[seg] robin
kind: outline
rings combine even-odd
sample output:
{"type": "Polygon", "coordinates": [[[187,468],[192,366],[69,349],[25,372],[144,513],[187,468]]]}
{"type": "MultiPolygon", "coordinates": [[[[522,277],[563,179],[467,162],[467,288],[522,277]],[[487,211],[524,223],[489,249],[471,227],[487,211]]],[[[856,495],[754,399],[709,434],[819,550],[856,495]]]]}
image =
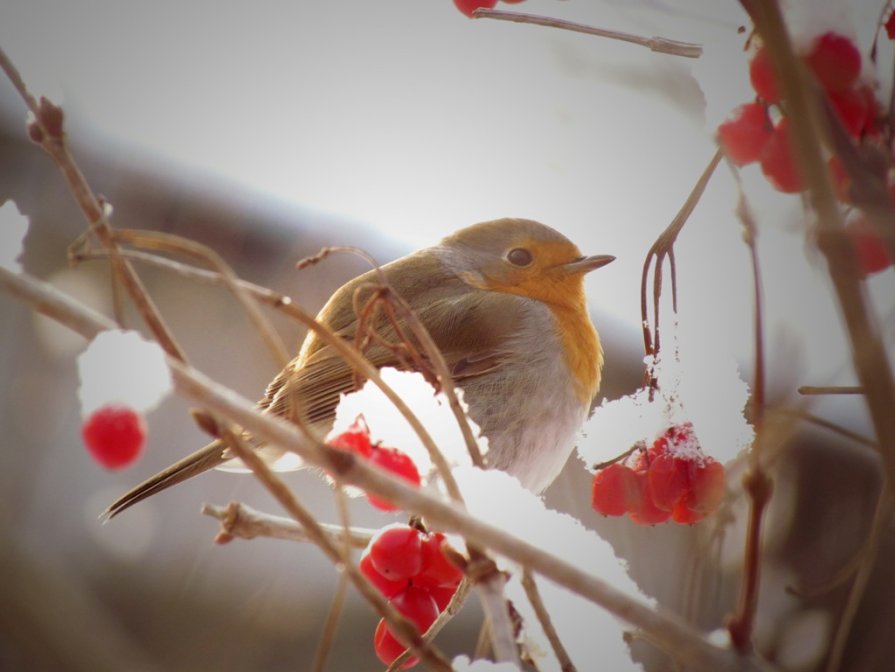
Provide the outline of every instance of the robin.
{"type": "MultiPolygon", "coordinates": [[[[441,350],[456,385],[463,389],[470,416],[489,440],[488,467],[505,470],[538,494],[555,479],[572,450],[575,434],[586,416],[599,387],[603,357],[599,337],[589,317],[584,292],[584,275],[615,260],[609,255],[583,256],[575,245],[556,230],[532,220],[507,218],[464,227],[438,243],[385,265],[381,269],[393,290],[407,301],[441,350]]],[[[261,411],[287,417],[299,411],[303,421],[324,434],[331,428],[340,395],[354,390],[358,381],[354,371],[311,330],[297,355],[270,384],[259,404],[261,411]]],[[[166,488],[232,459],[224,444],[216,440],[132,489],[106,509],[109,517],[166,488]]],[[[374,270],[350,280],[333,294],[316,319],[347,340],[353,340],[358,325],[356,292],[370,291],[379,279],[374,270]]],[[[375,366],[405,366],[393,349],[377,345],[365,352],[375,366]]]]}

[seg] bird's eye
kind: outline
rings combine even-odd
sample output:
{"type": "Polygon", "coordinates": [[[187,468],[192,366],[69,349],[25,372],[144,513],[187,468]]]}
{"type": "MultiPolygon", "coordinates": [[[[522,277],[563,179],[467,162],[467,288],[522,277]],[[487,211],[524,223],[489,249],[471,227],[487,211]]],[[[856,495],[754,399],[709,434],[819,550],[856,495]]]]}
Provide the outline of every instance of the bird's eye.
{"type": "Polygon", "coordinates": [[[523,267],[528,266],[533,261],[533,257],[530,251],[524,248],[514,248],[507,253],[506,257],[509,262],[516,266],[523,267]]]}

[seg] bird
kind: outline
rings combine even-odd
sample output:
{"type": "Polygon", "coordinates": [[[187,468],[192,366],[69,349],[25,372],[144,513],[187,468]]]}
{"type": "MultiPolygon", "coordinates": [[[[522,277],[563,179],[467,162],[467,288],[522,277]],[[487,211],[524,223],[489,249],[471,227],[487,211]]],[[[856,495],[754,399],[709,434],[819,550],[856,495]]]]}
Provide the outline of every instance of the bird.
{"type": "MultiPolygon", "coordinates": [[[[604,355],[599,336],[589,316],[584,289],[584,275],[615,260],[612,255],[585,256],[566,236],[544,224],[524,218],[503,218],[463,227],[437,243],[355,277],[334,292],[316,318],[342,338],[354,341],[359,323],[356,309],[384,277],[391,289],[406,301],[429,332],[443,356],[455,385],[462,388],[469,415],[488,440],[487,467],[507,471],[534,493],[540,493],[556,478],[572,451],[577,433],[591,408],[600,386],[604,355]]],[[[332,425],[341,394],[355,390],[361,381],[353,369],[312,329],[306,336],[297,356],[270,382],[257,406],[263,412],[301,421],[325,435],[332,425]]],[[[234,459],[222,441],[215,440],[126,492],[103,512],[107,520],[153,494],[234,459]]],[[[414,367],[393,349],[375,341],[364,353],[374,366],[414,367]]],[[[251,444],[270,461],[283,453],[255,443],[251,444]]]]}

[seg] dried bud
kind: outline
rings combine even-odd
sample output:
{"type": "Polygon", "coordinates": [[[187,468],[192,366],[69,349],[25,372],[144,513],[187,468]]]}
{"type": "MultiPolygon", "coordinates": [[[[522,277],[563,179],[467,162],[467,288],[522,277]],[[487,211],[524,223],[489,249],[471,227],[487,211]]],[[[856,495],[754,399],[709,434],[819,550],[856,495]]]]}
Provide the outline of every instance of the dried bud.
{"type": "Polygon", "coordinates": [[[29,138],[36,144],[42,144],[44,139],[44,133],[39,123],[32,119],[27,123],[27,133],[29,138]]]}
{"type": "Polygon", "coordinates": [[[38,115],[40,121],[50,138],[56,140],[62,140],[64,131],[63,129],[64,115],[62,108],[45,97],[41,97],[39,106],[38,115]]]}

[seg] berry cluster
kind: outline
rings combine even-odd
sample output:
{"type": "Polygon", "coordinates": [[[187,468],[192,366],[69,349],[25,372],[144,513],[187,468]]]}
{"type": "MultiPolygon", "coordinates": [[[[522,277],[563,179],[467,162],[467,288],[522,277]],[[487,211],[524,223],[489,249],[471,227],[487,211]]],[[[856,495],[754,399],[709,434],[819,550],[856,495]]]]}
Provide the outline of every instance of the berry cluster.
{"type": "MultiPolygon", "coordinates": [[[[415,625],[420,634],[425,633],[450,601],[464,574],[448,560],[442,550],[445,540],[443,534],[436,532],[424,533],[405,524],[394,524],[385,527],[371,540],[360,560],[359,569],[367,578],[400,613],[415,625]]],[[[407,648],[393,635],[385,619],[381,619],[374,633],[374,647],[377,655],[384,664],[389,665],[407,648]]],[[[419,661],[410,657],[402,667],[407,669],[419,661]]]]}
{"type": "MultiPolygon", "coordinates": [[[[718,140],[732,163],[741,166],[757,162],[768,181],[777,190],[784,193],[804,192],[805,186],[793,154],[785,101],[781,96],[775,72],[765,48],[760,45],[751,57],[748,75],[757,100],[738,106],[717,129],[718,140]]],[[[884,116],[871,86],[859,79],[863,60],[859,49],[849,38],[834,32],[825,32],[814,39],[801,56],[803,62],[814,75],[846,133],[857,142],[880,137],[879,120],[884,116]]],[[[885,244],[876,233],[873,225],[861,212],[844,229],[855,251],[861,270],[866,274],[879,272],[892,264],[885,244]]],[[[851,204],[849,179],[838,158],[834,155],[828,158],[828,166],[838,199],[845,204],[851,204]]]]}
{"type": "MultiPolygon", "coordinates": [[[[376,466],[404,479],[416,486],[420,485],[421,479],[418,469],[410,457],[399,449],[371,443],[369,428],[360,415],[348,429],[332,438],[328,439],[327,443],[332,447],[356,454],[367,460],[376,466]]],[[[390,502],[374,495],[368,494],[367,498],[373,506],[385,511],[391,511],[397,508],[390,502]]]]}
{"type": "MultiPolygon", "coordinates": [[[[493,9],[497,4],[499,0],[454,0],[454,4],[462,13],[471,18],[472,18],[475,10],[480,8],[487,9],[493,9]]],[[[503,0],[501,1],[507,4],[516,4],[521,2],[524,0],[503,0]]]]}
{"type": "MultiPolygon", "coordinates": [[[[756,101],[739,106],[718,129],[718,138],[731,160],[739,166],[758,161],[766,177],[775,188],[785,193],[797,193],[804,189],[803,181],[797,170],[789,139],[788,121],[785,115],[785,102],[781,97],[775,73],[765,48],[760,46],[755,52],[749,64],[749,78],[757,97],[756,101]]],[[[879,110],[872,89],[866,84],[859,81],[861,66],[861,54],[852,41],[837,33],[827,32],[815,39],[806,53],[801,55],[804,62],[813,73],[847,132],[856,139],[877,132],[876,126],[879,110]]]]}
{"type": "Polygon", "coordinates": [[[690,422],[669,427],[647,450],[640,449],[633,452],[625,462],[616,462],[596,472],[593,482],[592,503],[594,510],[604,515],[619,516],[627,513],[634,522],[644,525],[653,525],[671,520],[681,524],[693,524],[710,514],[720,502],[724,491],[725,473],[723,465],[712,458],[703,454],[690,422]]]}
{"type": "Polygon", "coordinates": [[[116,469],[128,466],[138,458],[145,442],[147,431],[145,420],[142,415],[129,406],[110,404],[98,409],[91,414],[82,425],[82,438],[90,454],[103,466],[109,469],[116,469]]]}

